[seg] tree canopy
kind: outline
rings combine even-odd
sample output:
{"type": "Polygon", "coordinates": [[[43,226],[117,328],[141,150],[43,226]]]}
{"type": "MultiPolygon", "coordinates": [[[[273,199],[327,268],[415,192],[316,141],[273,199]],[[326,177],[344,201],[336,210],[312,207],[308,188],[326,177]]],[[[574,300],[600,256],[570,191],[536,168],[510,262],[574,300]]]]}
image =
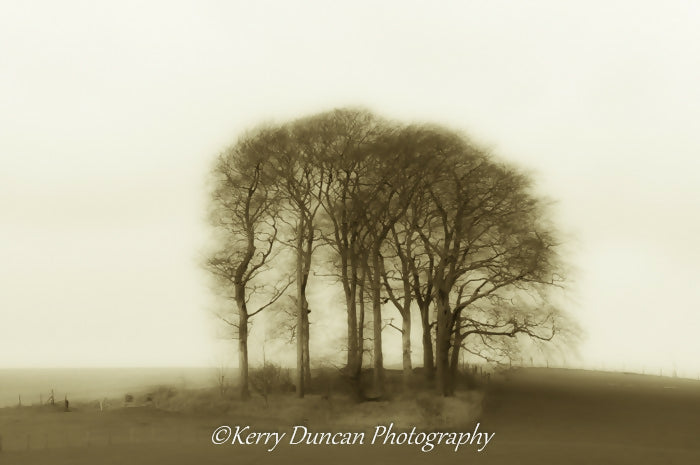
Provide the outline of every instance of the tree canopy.
{"type": "MultiPolygon", "coordinates": [[[[310,375],[308,282],[315,269],[336,276],[345,297],[345,318],[347,326],[346,374],[359,383],[366,352],[371,353],[374,395],[383,395],[382,331],[387,326],[383,313],[390,301],[402,317],[401,334],[405,380],[411,378],[411,316],[416,310],[421,320],[424,371],[442,395],[451,395],[461,350],[494,361],[513,354],[513,340],[522,337],[549,342],[566,325],[565,312],[558,308],[551,292],[565,284],[557,231],[549,217],[546,203],[535,194],[532,179],[518,169],[494,158],[461,134],[433,125],[407,125],[381,118],[365,110],[341,109],[249,132],[219,158],[212,171],[211,211],[218,245],[207,265],[218,280],[220,292],[236,302],[231,308],[238,316],[239,352],[247,354],[246,338],[248,318],[275,304],[293,279],[296,289],[297,393],[302,396],[310,375]],[[275,262],[281,250],[287,250],[295,266],[276,283],[260,276],[275,262]],[[247,308],[252,294],[265,295],[254,310],[247,308]],[[365,347],[366,327],[371,322],[371,347],[365,347]],[[321,249],[329,260],[314,259],[316,251],[321,249]]],[[[247,358],[239,365],[247,370],[247,358]]]]}

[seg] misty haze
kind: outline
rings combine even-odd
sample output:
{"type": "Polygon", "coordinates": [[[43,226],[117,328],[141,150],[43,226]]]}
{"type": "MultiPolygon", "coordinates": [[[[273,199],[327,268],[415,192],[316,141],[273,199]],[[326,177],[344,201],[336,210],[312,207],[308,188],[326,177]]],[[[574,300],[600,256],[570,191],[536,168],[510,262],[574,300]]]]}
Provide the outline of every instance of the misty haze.
{"type": "Polygon", "coordinates": [[[87,4],[72,1],[1,6],[0,40],[7,45],[0,80],[3,95],[0,194],[0,463],[347,463],[393,461],[412,463],[700,463],[700,347],[697,342],[700,209],[697,122],[700,73],[695,51],[700,10],[696,5],[622,1],[596,5],[556,2],[429,5],[298,2],[250,3],[87,4]]]}

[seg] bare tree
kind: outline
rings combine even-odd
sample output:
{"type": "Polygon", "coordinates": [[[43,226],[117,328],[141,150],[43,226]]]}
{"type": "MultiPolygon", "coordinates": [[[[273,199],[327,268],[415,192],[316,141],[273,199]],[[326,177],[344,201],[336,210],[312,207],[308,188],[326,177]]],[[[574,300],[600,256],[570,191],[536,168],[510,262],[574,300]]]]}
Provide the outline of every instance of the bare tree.
{"type": "Polygon", "coordinates": [[[354,192],[352,196],[359,223],[367,233],[365,242],[369,258],[364,264],[368,280],[373,319],[373,385],[376,396],[382,396],[384,389],[384,374],[382,344],[382,294],[382,271],[384,267],[382,252],[388,236],[396,224],[405,214],[422,179],[422,172],[430,161],[420,157],[422,132],[411,127],[407,128],[392,124],[385,124],[373,144],[365,154],[369,169],[362,178],[361,189],[354,192]]]}
{"type": "Polygon", "coordinates": [[[314,118],[318,141],[318,160],[328,177],[319,196],[324,215],[323,237],[337,257],[333,262],[338,270],[338,276],[343,288],[346,302],[347,324],[347,371],[359,386],[364,348],[363,344],[364,314],[362,301],[365,282],[365,264],[368,258],[366,242],[368,232],[360,220],[360,213],[356,197],[363,188],[363,181],[370,169],[367,152],[381,132],[384,122],[366,111],[354,110],[338,110],[320,115],[314,118]]]}
{"type": "Polygon", "coordinates": [[[309,316],[311,312],[306,295],[312,264],[312,255],[319,245],[318,236],[317,216],[321,205],[320,198],[326,176],[323,165],[318,163],[319,138],[314,118],[300,120],[280,128],[277,140],[284,139],[284,143],[279,145],[270,161],[273,168],[284,211],[283,220],[290,228],[288,243],[294,251],[296,263],[296,297],[295,302],[297,310],[297,366],[296,389],[298,397],[304,397],[305,386],[310,380],[309,329],[309,316]]]}
{"type": "MultiPolygon", "coordinates": [[[[411,203],[405,214],[393,228],[386,244],[385,260],[389,262],[383,270],[383,279],[388,298],[398,310],[402,319],[401,328],[394,327],[402,333],[402,344],[404,379],[408,381],[411,364],[411,343],[410,339],[411,325],[411,307],[414,303],[419,312],[422,332],[423,371],[426,378],[432,381],[435,371],[432,333],[435,326],[433,298],[433,280],[435,265],[435,256],[425,249],[421,236],[432,237],[432,232],[426,225],[427,218],[424,186],[418,186],[411,203]]],[[[426,173],[426,179],[430,174],[426,173]]]]}
{"type": "MultiPolygon", "coordinates": [[[[242,137],[237,143],[218,158],[212,172],[211,219],[216,231],[216,246],[206,262],[206,266],[216,279],[217,289],[222,296],[236,304],[231,312],[223,312],[221,319],[234,329],[239,348],[240,393],[243,398],[249,397],[248,368],[248,339],[250,319],[275,303],[283,294],[289,284],[270,284],[271,280],[260,277],[269,271],[269,264],[276,255],[276,246],[278,238],[278,207],[279,199],[265,168],[269,156],[271,131],[262,130],[242,137]]],[[[277,281],[284,283],[284,278],[277,281]]]]}
{"type": "Polygon", "coordinates": [[[398,310],[401,317],[401,327],[396,326],[390,321],[389,326],[399,331],[402,337],[402,363],[404,384],[408,385],[412,376],[411,343],[411,307],[413,299],[413,293],[411,287],[410,267],[408,263],[409,258],[406,249],[411,247],[410,238],[400,239],[396,227],[392,227],[390,243],[393,247],[389,249],[391,253],[396,253],[393,257],[385,255],[382,262],[381,275],[388,298],[398,310]],[[395,284],[391,281],[397,281],[401,284],[399,293],[394,290],[395,284]],[[391,268],[386,265],[387,258],[391,264],[391,268]]]}
{"type": "Polygon", "coordinates": [[[492,332],[537,334],[522,329],[532,327],[533,319],[526,326],[519,323],[506,329],[491,319],[481,320],[474,304],[487,299],[504,298],[516,291],[557,284],[561,281],[560,268],[555,251],[556,243],[552,229],[544,220],[546,216],[542,202],[532,194],[529,177],[496,162],[457,135],[442,132],[439,149],[435,152],[449,169],[442,171],[426,185],[430,207],[425,227],[418,230],[425,250],[434,257],[432,281],[434,287],[433,296],[437,312],[436,327],[436,361],[438,389],[445,396],[453,392],[453,372],[464,337],[477,331],[485,332],[490,324],[492,332]],[[462,326],[462,322],[470,322],[471,329],[462,326]]]}

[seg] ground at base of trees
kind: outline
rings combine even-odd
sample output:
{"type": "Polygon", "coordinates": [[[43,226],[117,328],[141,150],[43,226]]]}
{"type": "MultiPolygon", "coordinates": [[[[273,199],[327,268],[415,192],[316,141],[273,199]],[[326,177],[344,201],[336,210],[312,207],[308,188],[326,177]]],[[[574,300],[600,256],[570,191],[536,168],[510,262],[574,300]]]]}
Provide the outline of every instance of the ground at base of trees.
{"type": "MultiPolygon", "coordinates": [[[[697,411],[700,406],[700,381],[630,374],[530,368],[514,370],[494,376],[485,391],[480,412],[474,420],[480,422],[482,431],[495,432],[495,436],[487,449],[480,453],[473,448],[464,448],[457,452],[445,447],[425,454],[414,446],[292,446],[281,444],[279,451],[269,453],[262,447],[213,446],[210,441],[213,428],[223,424],[241,424],[248,419],[232,412],[220,414],[171,412],[151,407],[117,408],[100,412],[88,405],[77,405],[74,412],[52,411],[46,407],[0,408],[0,433],[3,437],[2,464],[132,464],[168,463],[172,465],[198,463],[221,464],[332,463],[336,464],[379,463],[390,458],[391,463],[414,464],[436,463],[513,464],[567,463],[572,464],[606,463],[643,465],[700,463],[700,441],[697,411]],[[108,437],[99,435],[110,427],[121,430],[120,436],[112,436],[112,445],[97,442],[108,437]],[[54,445],[52,433],[69,441],[62,446],[54,445]],[[49,433],[48,448],[43,445],[44,431],[49,433]],[[125,442],[133,428],[133,442],[125,442]],[[27,450],[27,432],[33,434],[27,450]],[[84,434],[87,427],[93,432],[89,438],[84,434]]],[[[306,406],[308,412],[318,414],[325,399],[318,393],[301,400],[283,395],[280,400],[306,406]]],[[[364,409],[376,415],[370,422],[385,422],[387,418],[380,418],[382,402],[355,403],[349,400],[346,408],[360,411],[364,409]]],[[[269,411],[269,421],[275,421],[276,400],[271,398],[267,408],[262,398],[254,397],[249,405],[251,412],[269,411]]],[[[315,417],[307,418],[311,429],[315,417]]]]}

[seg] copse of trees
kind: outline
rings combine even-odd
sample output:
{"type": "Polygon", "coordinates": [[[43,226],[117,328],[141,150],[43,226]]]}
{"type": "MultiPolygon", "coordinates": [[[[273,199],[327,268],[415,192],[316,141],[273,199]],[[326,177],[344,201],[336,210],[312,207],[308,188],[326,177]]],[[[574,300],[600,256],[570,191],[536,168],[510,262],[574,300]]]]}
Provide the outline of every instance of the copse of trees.
{"type": "Polygon", "coordinates": [[[335,275],[344,293],[347,330],[346,373],[359,387],[363,369],[366,311],[371,314],[372,365],[374,396],[381,396],[384,390],[382,330],[389,325],[401,331],[404,378],[408,383],[412,375],[411,314],[417,311],[421,322],[424,373],[442,395],[452,395],[461,350],[490,359],[509,354],[510,341],[521,336],[543,341],[551,340],[563,324],[563,312],[554,305],[550,290],[563,284],[562,262],[558,255],[557,232],[548,220],[546,204],[534,194],[531,179],[515,168],[498,161],[464,137],[439,126],[399,124],[361,110],[341,109],[250,132],[220,155],[212,171],[211,210],[216,244],[206,265],[216,278],[218,293],[234,302],[224,320],[235,328],[239,344],[241,393],[248,396],[248,320],[266,308],[274,308],[293,280],[295,288],[297,362],[296,393],[303,397],[310,377],[308,284],[313,273],[335,275]],[[383,312],[390,301],[402,318],[400,327],[386,321],[383,312]],[[330,260],[313,259],[320,248],[330,260]]]}

